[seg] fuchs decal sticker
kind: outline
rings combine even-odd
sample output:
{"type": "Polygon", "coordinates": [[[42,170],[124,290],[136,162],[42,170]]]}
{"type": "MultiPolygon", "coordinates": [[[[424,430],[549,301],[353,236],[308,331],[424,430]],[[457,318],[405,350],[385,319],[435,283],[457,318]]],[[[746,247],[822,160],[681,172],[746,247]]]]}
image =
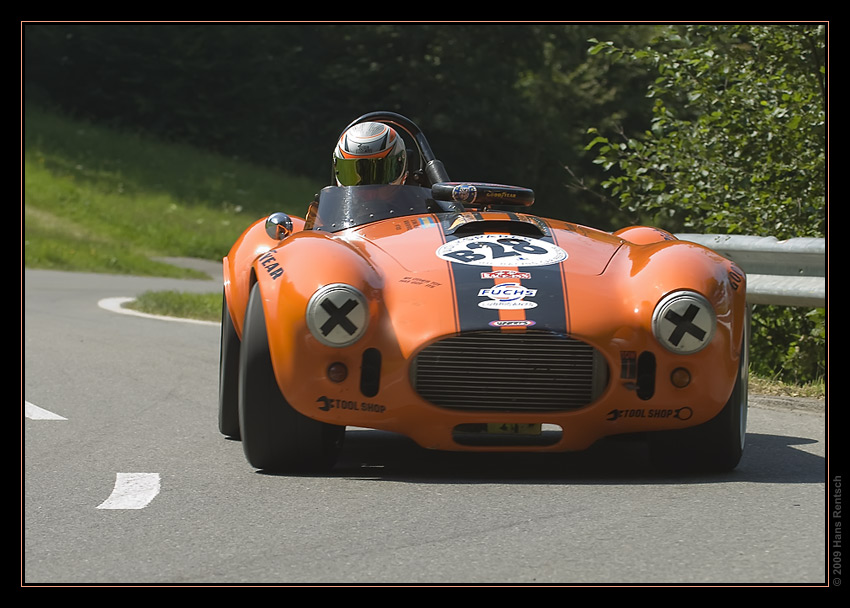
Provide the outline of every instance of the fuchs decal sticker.
{"type": "Polygon", "coordinates": [[[496,320],[489,322],[490,327],[501,328],[524,327],[530,327],[535,326],[536,322],[532,320],[496,320]]]}
{"type": "Polygon", "coordinates": [[[460,238],[447,242],[437,249],[436,255],[446,261],[475,266],[500,266],[523,267],[546,266],[564,261],[568,257],[568,253],[553,243],[538,239],[517,235],[491,234],[479,234],[460,238]]]}
{"type": "Polygon", "coordinates": [[[537,293],[537,289],[531,289],[524,287],[518,283],[505,283],[488,288],[480,289],[478,295],[489,299],[478,304],[479,307],[489,309],[505,309],[514,310],[535,308],[537,303],[524,300],[527,297],[534,297],[537,293]]]}

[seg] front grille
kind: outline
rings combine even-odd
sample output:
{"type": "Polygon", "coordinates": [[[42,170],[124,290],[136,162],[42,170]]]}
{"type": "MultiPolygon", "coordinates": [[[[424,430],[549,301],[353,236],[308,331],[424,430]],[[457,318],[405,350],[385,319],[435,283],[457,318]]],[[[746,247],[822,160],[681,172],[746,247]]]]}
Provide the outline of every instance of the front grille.
{"type": "Polygon", "coordinates": [[[415,357],[413,369],[413,384],[419,395],[433,404],[446,408],[509,411],[556,411],[577,409],[590,404],[599,397],[607,382],[607,366],[601,354],[588,344],[562,335],[538,331],[517,333],[486,331],[467,333],[449,337],[428,346],[415,357]]]}

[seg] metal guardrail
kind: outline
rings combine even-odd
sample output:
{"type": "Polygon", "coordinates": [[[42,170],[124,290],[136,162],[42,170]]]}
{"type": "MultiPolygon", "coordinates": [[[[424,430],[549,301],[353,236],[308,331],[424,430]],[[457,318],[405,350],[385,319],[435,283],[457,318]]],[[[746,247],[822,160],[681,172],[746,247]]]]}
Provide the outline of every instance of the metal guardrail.
{"type": "Polygon", "coordinates": [[[678,239],[701,244],[734,261],[748,274],[747,299],[750,304],[765,304],[819,308],[825,306],[826,292],[826,247],[824,238],[796,238],[780,241],[773,237],[691,234],[676,234],[678,239]]]}

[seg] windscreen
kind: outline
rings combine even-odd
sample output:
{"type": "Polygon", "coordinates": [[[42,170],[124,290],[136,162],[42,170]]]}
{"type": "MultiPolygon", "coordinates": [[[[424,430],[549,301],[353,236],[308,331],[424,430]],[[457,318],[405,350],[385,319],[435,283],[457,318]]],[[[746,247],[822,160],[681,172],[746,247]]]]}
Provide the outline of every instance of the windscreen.
{"type": "Polygon", "coordinates": [[[441,210],[439,206],[432,198],[430,189],[416,186],[381,185],[363,185],[359,186],[328,186],[320,192],[317,211],[312,229],[328,232],[335,232],[390,218],[429,213],[441,210]]]}

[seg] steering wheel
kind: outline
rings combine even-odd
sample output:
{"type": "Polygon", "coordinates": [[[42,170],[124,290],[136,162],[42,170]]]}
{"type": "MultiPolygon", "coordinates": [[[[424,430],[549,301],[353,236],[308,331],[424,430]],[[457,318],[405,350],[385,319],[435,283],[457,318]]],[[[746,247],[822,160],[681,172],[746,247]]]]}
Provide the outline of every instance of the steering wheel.
{"type": "Polygon", "coordinates": [[[534,203],[535,197],[533,190],[522,187],[499,184],[475,182],[441,182],[432,185],[432,194],[435,200],[454,201],[470,207],[485,207],[494,205],[517,206],[529,207],[534,203]]]}

